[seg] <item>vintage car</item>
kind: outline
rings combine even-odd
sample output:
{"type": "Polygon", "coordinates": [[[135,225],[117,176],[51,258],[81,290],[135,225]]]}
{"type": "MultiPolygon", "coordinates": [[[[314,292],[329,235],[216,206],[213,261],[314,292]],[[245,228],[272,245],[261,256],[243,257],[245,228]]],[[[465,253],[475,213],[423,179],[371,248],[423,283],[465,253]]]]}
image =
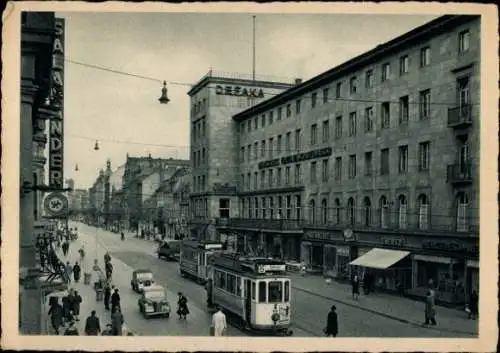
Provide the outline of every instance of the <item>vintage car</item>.
{"type": "Polygon", "coordinates": [[[143,316],[147,318],[154,316],[163,316],[169,318],[171,309],[166,297],[166,292],[163,286],[157,285],[152,285],[148,287],[145,287],[138,301],[139,309],[143,316]]]}
{"type": "Polygon", "coordinates": [[[157,250],[158,258],[164,258],[167,260],[179,260],[180,254],[180,240],[166,240],[159,244],[159,245],[157,250]]]}
{"type": "Polygon", "coordinates": [[[142,293],[143,289],[152,285],[155,283],[152,271],[148,269],[137,269],[139,270],[134,270],[132,274],[131,286],[133,290],[139,293],[142,293]]]}

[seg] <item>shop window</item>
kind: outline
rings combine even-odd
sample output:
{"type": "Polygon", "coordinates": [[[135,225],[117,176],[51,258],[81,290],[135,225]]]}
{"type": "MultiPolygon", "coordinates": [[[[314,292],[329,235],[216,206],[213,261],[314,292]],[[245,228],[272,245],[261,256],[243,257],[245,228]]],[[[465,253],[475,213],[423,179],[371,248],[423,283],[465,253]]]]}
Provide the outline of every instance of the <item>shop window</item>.
{"type": "Polygon", "coordinates": [[[371,202],[369,197],[365,197],[363,200],[363,225],[366,226],[370,226],[371,224],[371,202]]]}
{"type": "Polygon", "coordinates": [[[268,283],[268,292],[269,294],[268,303],[277,303],[282,302],[283,294],[283,282],[281,281],[273,281],[268,283]]]}
{"type": "Polygon", "coordinates": [[[341,214],[341,204],[339,198],[335,199],[335,220],[336,224],[340,224],[342,219],[341,214]]]}
{"type": "Polygon", "coordinates": [[[310,222],[315,223],[316,219],[315,208],[315,202],[314,200],[310,200],[309,205],[309,218],[310,222]]]}
{"type": "Polygon", "coordinates": [[[328,209],[327,200],[325,199],[323,199],[321,203],[321,210],[322,214],[321,221],[323,224],[326,224],[328,219],[328,209]]]}
{"type": "Polygon", "coordinates": [[[347,215],[348,221],[350,225],[354,225],[355,223],[355,202],[353,198],[352,197],[348,199],[347,211],[348,213],[347,215]]]}
{"type": "Polygon", "coordinates": [[[265,303],[267,299],[266,284],[266,282],[264,281],[260,281],[258,291],[260,292],[258,293],[259,299],[259,303],[265,303]]]}
{"type": "Polygon", "coordinates": [[[428,228],[428,215],[429,205],[427,196],[425,194],[421,194],[418,198],[418,225],[419,229],[423,230],[427,230],[428,228]]]}
{"type": "Polygon", "coordinates": [[[467,196],[464,192],[460,192],[457,197],[457,209],[456,228],[457,232],[464,232],[468,230],[467,210],[469,205],[469,201],[467,196]]]}
{"type": "Polygon", "coordinates": [[[380,226],[383,228],[387,228],[388,226],[388,222],[389,206],[387,200],[388,199],[384,196],[383,195],[380,199],[380,226]]]}
{"type": "Polygon", "coordinates": [[[407,200],[405,196],[404,195],[400,195],[398,199],[399,208],[398,211],[398,227],[401,229],[406,229],[407,227],[407,200]]]}

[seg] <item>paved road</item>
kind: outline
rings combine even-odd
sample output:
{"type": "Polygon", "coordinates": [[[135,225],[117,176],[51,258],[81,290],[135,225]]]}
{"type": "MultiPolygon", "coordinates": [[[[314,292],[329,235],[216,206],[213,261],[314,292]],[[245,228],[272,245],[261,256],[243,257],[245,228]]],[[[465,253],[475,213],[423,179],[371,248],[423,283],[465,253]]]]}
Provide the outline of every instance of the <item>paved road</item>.
{"type": "MultiPolygon", "coordinates": [[[[181,277],[178,272],[178,263],[158,259],[155,252],[157,246],[154,242],[127,236],[126,241],[121,241],[118,234],[99,229],[98,233],[99,244],[98,248],[107,249],[115,260],[115,270],[119,262],[120,279],[118,285],[123,287],[122,291],[130,291],[130,274],[133,268],[150,268],[154,273],[158,283],[166,287],[169,291],[168,295],[172,305],[175,306],[176,297],[175,293],[181,291],[187,295],[190,305],[191,315],[186,323],[178,322],[175,316],[166,320],[162,319],[145,321],[137,312],[126,313],[127,321],[131,329],[139,332],[143,335],[191,335],[202,336],[207,335],[210,319],[205,306],[206,295],[203,287],[187,279],[181,277]]],[[[339,337],[450,337],[458,335],[449,332],[432,329],[402,322],[374,313],[367,312],[352,306],[336,302],[339,321],[339,337]]],[[[306,337],[323,336],[322,331],[329,308],[333,303],[327,298],[302,291],[294,290],[292,296],[294,327],[294,337],[306,337]]],[[[82,242],[89,244],[87,251],[92,254],[95,242],[96,232],[95,228],[81,224],[77,224],[82,242]]],[[[228,333],[232,336],[241,336],[246,335],[232,326],[228,333]]],[[[132,301],[128,300],[126,304],[133,308],[137,307],[136,298],[132,301]]],[[[102,254],[98,258],[101,262],[102,254]]],[[[423,315],[419,312],[415,315],[423,315]]]]}

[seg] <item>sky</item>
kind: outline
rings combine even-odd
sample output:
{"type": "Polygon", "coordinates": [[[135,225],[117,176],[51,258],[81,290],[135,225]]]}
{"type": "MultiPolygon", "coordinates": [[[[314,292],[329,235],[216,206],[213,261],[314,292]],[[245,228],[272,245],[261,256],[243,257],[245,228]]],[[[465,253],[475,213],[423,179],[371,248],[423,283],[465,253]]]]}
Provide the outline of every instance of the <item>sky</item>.
{"type": "MultiPolygon", "coordinates": [[[[65,179],[73,178],[76,188],[88,188],[94,183],[100,168],[104,169],[109,157],[113,170],[125,162],[127,153],[131,156],[146,156],[150,154],[156,158],[189,158],[189,85],[168,84],[169,105],[161,105],[158,101],[162,89],[161,81],[194,84],[211,69],[219,71],[252,74],[252,13],[137,13],[60,12],[55,15],[66,19],[65,42],[65,59],[153,78],[160,81],[149,80],[108,72],[65,62],[64,144],[65,179]],[[95,140],[99,141],[99,151],[94,150],[95,140]]],[[[360,54],[439,16],[436,15],[296,14],[262,14],[256,14],[256,74],[283,77],[309,79],[360,54]]]]}

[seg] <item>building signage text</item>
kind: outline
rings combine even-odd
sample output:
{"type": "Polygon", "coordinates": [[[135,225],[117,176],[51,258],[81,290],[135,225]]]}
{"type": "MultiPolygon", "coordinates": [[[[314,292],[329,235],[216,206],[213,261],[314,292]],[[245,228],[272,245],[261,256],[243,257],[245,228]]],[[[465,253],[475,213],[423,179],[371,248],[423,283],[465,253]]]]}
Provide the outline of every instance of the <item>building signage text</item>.
{"type": "Polygon", "coordinates": [[[450,242],[428,241],[424,241],[422,245],[423,248],[426,249],[440,250],[456,252],[479,253],[479,246],[471,244],[462,244],[454,242],[450,242]]]}
{"type": "Polygon", "coordinates": [[[239,96],[253,98],[264,98],[264,93],[262,89],[258,88],[235,86],[230,86],[228,85],[224,86],[220,85],[216,85],[216,95],[222,95],[239,96]]]}
{"type": "Polygon", "coordinates": [[[306,238],[313,240],[319,240],[326,241],[333,240],[334,236],[334,234],[329,232],[313,231],[307,231],[306,236],[306,238]]]}
{"type": "Polygon", "coordinates": [[[330,156],[332,153],[332,148],[330,147],[319,149],[294,155],[280,158],[282,159],[275,159],[261,162],[257,165],[259,169],[276,166],[281,164],[283,165],[292,163],[296,163],[307,160],[317,158],[330,156]]]}
{"type": "Polygon", "coordinates": [[[406,246],[406,241],[405,239],[393,238],[382,237],[381,241],[383,245],[391,246],[396,247],[402,247],[406,246]]]}
{"type": "Polygon", "coordinates": [[[284,264],[280,265],[274,264],[269,264],[265,265],[258,265],[258,269],[257,271],[258,273],[275,272],[281,272],[286,271],[286,265],[284,264]]]}

